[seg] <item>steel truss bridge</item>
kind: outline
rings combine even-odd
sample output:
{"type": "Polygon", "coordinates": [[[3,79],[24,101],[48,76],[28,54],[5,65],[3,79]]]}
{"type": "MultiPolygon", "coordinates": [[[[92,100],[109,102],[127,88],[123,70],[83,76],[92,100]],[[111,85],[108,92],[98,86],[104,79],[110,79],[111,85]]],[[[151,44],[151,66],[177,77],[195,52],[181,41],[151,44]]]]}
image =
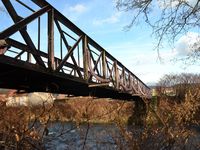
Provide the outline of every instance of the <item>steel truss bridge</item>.
{"type": "Polygon", "coordinates": [[[7,27],[0,32],[0,39],[5,39],[7,43],[11,46],[4,55],[0,55],[0,88],[12,88],[22,90],[29,92],[36,91],[60,93],[64,93],[82,96],[90,95],[100,97],[108,97],[122,99],[132,99],[137,96],[148,98],[150,95],[150,89],[135,75],[121,63],[85,33],[75,25],[62,14],[47,2],[44,0],[30,0],[30,2],[26,4],[19,0],[14,1],[6,0],[1,0],[8,13],[8,17],[7,20],[2,20],[10,26],[7,27]]]}

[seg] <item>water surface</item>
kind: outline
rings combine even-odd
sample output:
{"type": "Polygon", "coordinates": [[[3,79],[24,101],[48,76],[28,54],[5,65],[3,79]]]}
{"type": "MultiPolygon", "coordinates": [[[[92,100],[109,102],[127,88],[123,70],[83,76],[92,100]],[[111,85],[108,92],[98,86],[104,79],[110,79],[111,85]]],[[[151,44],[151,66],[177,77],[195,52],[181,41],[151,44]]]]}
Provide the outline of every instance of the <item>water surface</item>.
{"type": "Polygon", "coordinates": [[[51,127],[49,129],[49,135],[45,137],[45,147],[49,150],[63,150],[61,149],[67,150],[71,150],[71,149],[75,150],[88,149],[95,150],[116,149],[117,145],[116,140],[120,139],[120,133],[117,127],[113,124],[83,124],[77,127],[74,123],[52,123],[51,127]]]}

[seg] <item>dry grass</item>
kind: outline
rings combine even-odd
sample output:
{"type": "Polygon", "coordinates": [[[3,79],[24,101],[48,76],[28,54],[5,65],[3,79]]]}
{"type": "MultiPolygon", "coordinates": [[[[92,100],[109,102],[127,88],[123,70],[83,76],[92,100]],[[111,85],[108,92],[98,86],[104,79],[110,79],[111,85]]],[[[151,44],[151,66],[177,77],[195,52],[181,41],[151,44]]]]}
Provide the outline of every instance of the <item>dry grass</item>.
{"type": "MultiPolygon", "coordinates": [[[[115,100],[95,99],[91,97],[77,98],[78,97],[69,99],[64,103],[56,103],[53,105],[45,105],[26,107],[7,107],[5,104],[5,100],[1,100],[0,119],[0,149],[44,149],[44,145],[43,141],[45,134],[45,129],[49,127],[52,121],[73,121],[77,122],[77,125],[84,122],[88,123],[88,128],[90,123],[108,123],[119,122],[123,123],[127,121],[128,117],[132,115],[133,104],[130,102],[124,102],[115,100]]],[[[60,135],[69,133],[63,130],[60,135]]],[[[87,139],[87,135],[85,135],[85,139],[87,139]]]]}
{"type": "Polygon", "coordinates": [[[4,104],[1,104],[0,117],[0,141],[1,141],[0,145],[0,149],[43,149],[42,140],[42,135],[35,131],[34,126],[29,126],[30,121],[28,116],[29,112],[29,108],[25,107],[11,108],[6,107],[4,104]]]}
{"type": "Polygon", "coordinates": [[[76,98],[66,101],[66,104],[75,112],[74,114],[74,118],[75,120],[79,120],[80,122],[84,122],[88,121],[92,123],[112,123],[116,120],[126,123],[131,115],[132,115],[133,107],[133,103],[131,102],[124,102],[117,100],[100,99],[89,97],[85,97],[83,98],[76,98]]]}
{"type": "MultiPolygon", "coordinates": [[[[195,132],[191,126],[195,125],[199,127],[200,90],[199,86],[186,91],[184,98],[185,99],[178,103],[170,97],[160,97],[159,104],[157,111],[151,108],[149,109],[146,120],[146,124],[143,126],[131,126],[127,127],[125,124],[133,115],[134,111],[133,110],[134,106],[132,102],[128,102],[106,99],[98,99],[90,97],[76,97],[68,99],[61,103],[56,103],[53,105],[46,105],[35,107],[6,107],[4,101],[1,101],[0,118],[0,149],[20,149],[21,146],[24,149],[44,149],[43,138],[45,134],[45,127],[49,125],[51,121],[76,121],[77,125],[83,122],[88,124],[88,132],[90,127],[90,123],[111,123],[115,122],[122,133],[120,138],[113,136],[113,139],[117,145],[117,149],[143,150],[148,149],[196,149],[200,148],[199,141],[197,138],[200,132],[195,132]],[[40,121],[40,125],[35,130],[35,125],[40,121]]],[[[84,134],[85,138],[85,142],[87,138],[87,134],[84,134]]]]}
{"type": "MultiPolygon", "coordinates": [[[[160,103],[157,111],[154,111],[151,107],[149,110],[146,121],[146,126],[142,127],[133,126],[128,129],[124,126],[118,123],[118,125],[124,138],[127,144],[122,149],[138,150],[153,149],[180,149],[180,150],[184,149],[188,150],[193,149],[200,149],[200,144],[199,136],[200,132],[195,132],[197,131],[196,127],[200,128],[199,116],[200,108],[200,87],[194,87],[187,90],[183,100],[181,100],[181,103],[176,103],[178,102],[172,100],[172,97],[160,97],[160,103]]],[[[119,145],[119,149],[125,145],[121,143],[121,145],[119,145]]]]}

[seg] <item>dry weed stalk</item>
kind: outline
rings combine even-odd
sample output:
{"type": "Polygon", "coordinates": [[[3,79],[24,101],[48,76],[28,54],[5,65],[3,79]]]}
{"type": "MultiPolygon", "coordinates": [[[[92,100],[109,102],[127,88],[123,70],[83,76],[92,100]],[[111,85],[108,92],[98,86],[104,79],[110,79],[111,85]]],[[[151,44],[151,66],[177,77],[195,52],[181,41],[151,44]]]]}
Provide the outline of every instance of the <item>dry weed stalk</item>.
{"type": "MultiPolygon", "coordinates": [[[[153,149],[196,149],[200,148],[198,137],[199,131],[197,136],[192,127],[194,124],[199,128],[200,99],[200,88],[199,84],[191,84],[189,85],[184,85],[187,89],[178,88],[182,91],[184,91],[184,95],[181,99],[177,101],[177,96],[175,99],[171,96],[163,95],[163,93],[160,94],[160,103],[159,107],[157,111],[154,111],[150,106],[149,111],[148,118],[146,126],[142,127],[132,126],[131,129],[127,129],[127,127],[120,124],[118,126],[127,144],[126,144],[125,148],[130,150],[134,149],[138,150],[153,149]],[[155,119],[149,123],[149,120],[153,118],[155,119]]],[[[121,148],[122,144],[117,147],[121,148]]]]}

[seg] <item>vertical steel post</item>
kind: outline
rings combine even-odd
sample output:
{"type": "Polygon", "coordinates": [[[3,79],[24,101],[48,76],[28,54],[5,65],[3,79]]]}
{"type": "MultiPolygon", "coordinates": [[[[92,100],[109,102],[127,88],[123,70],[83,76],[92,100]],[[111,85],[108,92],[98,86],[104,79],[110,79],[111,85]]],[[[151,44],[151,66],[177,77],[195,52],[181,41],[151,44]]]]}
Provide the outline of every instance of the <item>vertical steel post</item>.
{"type": "Polygon", "coordinates": [[[31,53],[28,52],[27,55],[27,60],[30,64],[31,62],[31,53]]]}
{"type": "Polygon", "coordinates": [[[78,58],[78,65],[80,68],[80,55],[79,44],[77,49],[78,53],[77,51],[78,58]]]}
{"type": "Polygon", "coordinates": [[[132,82],[130,73],[128,73],[128,83],[129,89],[132,85],[132,82]]]}
{"type": "Polygon", "coordinates": [[[60,57],[62,61],[63,55],[63,53],[62,50],[63,52],[62,48],[63,50],[62,45],[62,35],[60,35],[60,57]]]}
{"type": "Polygon", "coordinates": [[[106,57],[104,49],[102,52],[102,62],[103,74],[103,78],[106,78],[106,57]]]}
{"type": "Polygon", "coordinates": [[[41,30],[40,31],[41,26],[40,23],[41,25],[40,21],[41,23],[40,18],[39,16],[38,21],[38,50],[40,50],[40,42],[41,30]]]}
{"type": "Polygon", "coordinates": [[[117,61],[114,62],[114,67],[115,77],[116,89],[119,89],[119,74],[117,65],[117,61]]]}
{"type": "Polygon", "coordinates": [[[55,70],[54,63],[55,63],[54,60],[54,9],[51,9],[48,13],[48,68],[51,70],[55,70]]]}
{"type": "Polygon", "coordinates": [[[126,76],[124,67],[123,66],[122,73],[122,80],[124,85],[126,86],[126,76]]]}
{"type": "Polygon", "coordinates": [[[87,42],[87,37],[85,34],[83,42],[83,62],[84,74],[84,78],[87,82],[88,80],[88,76],[89,78],[88,71],[88,60],[89,62],[88,57],[88,53],[87,55],[88,51],[87,42]]]}

